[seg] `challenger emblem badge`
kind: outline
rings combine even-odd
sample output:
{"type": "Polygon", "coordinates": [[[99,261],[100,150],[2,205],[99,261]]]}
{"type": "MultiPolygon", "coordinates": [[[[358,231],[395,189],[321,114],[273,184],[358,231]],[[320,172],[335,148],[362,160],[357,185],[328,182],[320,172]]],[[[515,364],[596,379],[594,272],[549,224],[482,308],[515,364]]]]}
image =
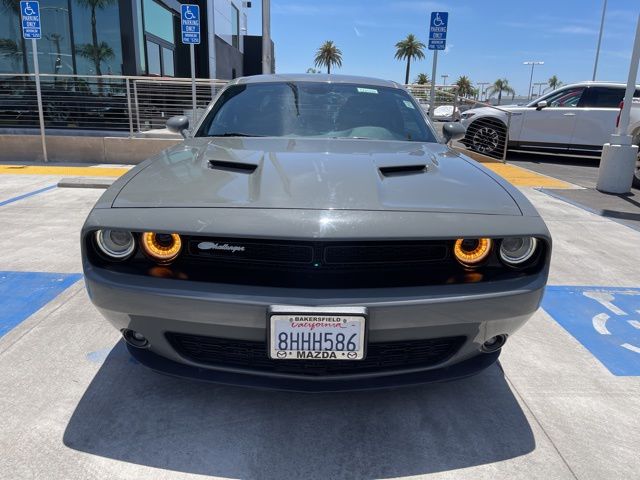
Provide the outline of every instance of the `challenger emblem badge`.
{"type": "Polygon", "coordinates": [[[231,245],[227,243],[222,244],[215,242],[202,242],[197,245],[200,250],[209,250],[228,251],[232,253],[241,252],[245,252],[245,247],[238,245],[231,245]]]}

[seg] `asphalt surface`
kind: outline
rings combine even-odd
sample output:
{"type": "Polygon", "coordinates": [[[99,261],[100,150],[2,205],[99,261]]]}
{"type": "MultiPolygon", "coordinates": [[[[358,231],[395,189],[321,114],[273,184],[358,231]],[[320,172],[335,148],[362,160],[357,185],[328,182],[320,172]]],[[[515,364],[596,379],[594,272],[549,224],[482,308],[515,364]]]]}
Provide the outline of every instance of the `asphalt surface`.
{"type": "Polygon", "coordinates": [[[0,452],[0,479],[184,479],[188,478],[309,479],[427,478],[432,479],[634,479],[640,470],[640,354],[618,344],[640,345],[633,321],[640,323],[640,268],[639,232],[531,188],[522,188],[546,220],[554,239],[549,295],[542,308],[506,345],[499,364],[472,378],[446,383],[379,392],[313,395],[258,391],[199,383],[163,376],[145,369],[129,357],[116,332],[90,304],[81,277],[79,230],[101,190],[55,187],[62,176],[30,175],[0,175],[0,304],[0,452]],[[595,332],[591,324],[594,306],[610,309],[609,334],[595,332]]]}
{"type": "Polygon", "coordinates": [[[595,189],[597,183],[599,159],[588,159],[520,154],[511,152],[508,158],[508,163],[525,168],[583,187],[585,189],[565,190],[544,189],[544,191],[556,197],[600,215],[610,218],[640,231],[640,190],[632,188],[630,193],[621,195],[601,193],[595,189]]]}

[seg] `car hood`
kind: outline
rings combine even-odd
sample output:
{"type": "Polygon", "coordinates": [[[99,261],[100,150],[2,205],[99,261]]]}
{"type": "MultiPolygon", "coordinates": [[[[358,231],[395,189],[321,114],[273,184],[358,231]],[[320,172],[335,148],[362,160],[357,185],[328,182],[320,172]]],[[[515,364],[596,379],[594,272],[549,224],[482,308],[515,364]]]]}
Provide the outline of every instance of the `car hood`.
{"type": "Polygon", "coordinates": [[[140,207],[180,208],[233,207],[244,208],[287,209],[391,210],[520,215],[520,209],[509,193],[477,164],[440,144],[411,142],[352,139],[198,138],[194,138],[161,153],[122,187],[111,206],[117,208],[140,207]]]}

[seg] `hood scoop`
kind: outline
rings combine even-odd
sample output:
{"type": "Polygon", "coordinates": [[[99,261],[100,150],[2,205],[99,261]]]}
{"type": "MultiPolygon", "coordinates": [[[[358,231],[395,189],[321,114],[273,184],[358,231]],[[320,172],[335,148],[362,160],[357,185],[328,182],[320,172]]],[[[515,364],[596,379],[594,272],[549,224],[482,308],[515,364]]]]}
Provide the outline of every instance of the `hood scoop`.
{"type": "Polygon", "coordinates": [[[215,160],[208,160],[208,166],[210,169],[226,171],[237,173],[251,174],[254,173],[258,166],[257,164],[231,161],[215,160]]]}
{"type": "Polygon", "coordinates": [[[399,176],[404,175],[419,174],[424,173],[428,170],[428,166],[425,164],[416,164],[412,165],[403,165],[383,166],[379,167],[379,170],[382,175],[386,177],[399,176]]]}

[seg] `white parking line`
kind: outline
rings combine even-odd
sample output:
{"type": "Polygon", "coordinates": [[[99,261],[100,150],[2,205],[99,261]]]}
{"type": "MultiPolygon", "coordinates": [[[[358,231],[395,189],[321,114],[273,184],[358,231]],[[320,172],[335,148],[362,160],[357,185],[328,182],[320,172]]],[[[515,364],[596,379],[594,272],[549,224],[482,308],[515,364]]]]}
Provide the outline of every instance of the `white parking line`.
{"type": "Polygon", "coordinates": [[[624,348],[629,350],[640,354],[640,347],[626,343],[622,344],[621,346],[624,348]]]}

